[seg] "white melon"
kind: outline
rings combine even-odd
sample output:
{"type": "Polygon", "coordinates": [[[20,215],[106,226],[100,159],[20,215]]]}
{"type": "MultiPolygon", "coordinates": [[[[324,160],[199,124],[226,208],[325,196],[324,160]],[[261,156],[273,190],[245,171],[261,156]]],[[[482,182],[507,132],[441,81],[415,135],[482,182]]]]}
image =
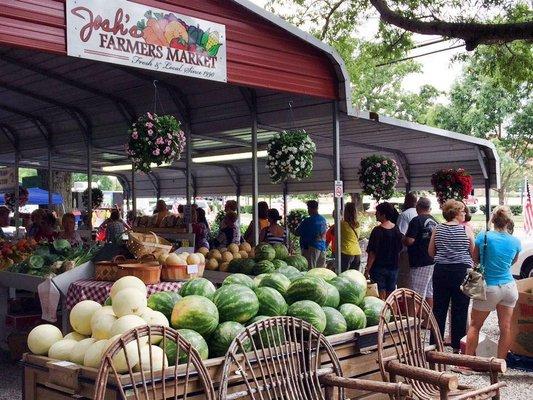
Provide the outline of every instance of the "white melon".
{"type": "Polygon", "coordinates": [[[188,266],[189,265],[196,265],[200,264],[200,257],[195,253],[193,253],[188,256],[186,260],[188,266]]]}
{"type": "Polygon", "coordinates": [[[119,292],[127,288],[135,288],[147,295],[147,291],[146,286],[143,281],[136,277],[132,276],[126,276],[119,279],[115,282],[111,288],[110,295],[114,304],[114,296],[119,292]]]}
{"type": "Polygon", "coordinates": [[[89,346],[85,353],[83,364],[85,366],[95,368],[99,368],[102,361],[103,356],[108,347],[108,342],[110,341],[104,339],[96,342],[89,346]]]}
{"type": "Polygon", "coordinates": [[[74,340],[70,339],[63,339],[53,344],[50,348],[48,353],[48,357],[53,359],[66,361],[70,360],[71,353],[74,347],[78,342],[74,340]]]}
{"type": "Polygon", "coordinates": [[[63,339],[75,340],[78,341],[78,342],[87,338],[87,336],[80,334],[79,333],[74,331],[75,332],[71,332],[64,337],[63,339]]]}
{"type": "MultiPolygon", "coordinates": [[[[149,309],[140,315],[145,320],[148,325],[155,325],[169,327],[169,321],[163,313],[153,310],[149,309]]],[[[164,338],[160,335],[152,335],[151,338],[151,344],[157,344],[164,338]]]]}
{"type": "Polygon", "coordinates": [[[141,354],[139,363],[135,366],[134,371],[138,372],[142,370],[145,371],[158,371],[167,367],[168,367],[168,361],[167,357],[162,348],[152,345],[146,345],[141,348],[140,354],[141,354]],[[150,350],[151,352],[151,359],[150,356],[150,350]]]}
{"type": "MultiPolygon", "coordinates": [[[[114,368],[116,369],[118,373],[123,373],[128,371],[128,363],[133,369],[139,362],[139,349],[138,342],[135,340],[125,345],[125,352],[123,348],[117,352],[113,357],[112,360],[114,368]]],[[[107,348],[109,349],[112,345],[118,341],[121,335],[116,335],[108,340],[108,344],[107,348]]],[[[140,338],[139,341],[141,348],[146,346],[148,338],[140,338]]]]}
{"type": "Polygon", "coordinates": [[[85,355],[87,351],[93,344],[97,342],[97,340],[93,338],[87,338],[77,342],[73,348],[70,355],[70,361],[79,365],[83,365],[85,355]]]}
{"type": "Polygon", "coordinates": [[[134,314],[138,315],[144,307],[147,307],[147,302],[146,293],[142,292],[135,288],[126,288],[115,294],[112,305],[114,313],[119,318],[126,315],[130,315],[134,314]]]}
{"type": "Polygon", "coordinates": [[[117,319],[113,324],[110,331],[110,336],[113,337],[117,335],[121,335],[126,332],[132,329],[137,327],[147,325],[146,321],[139,316],[135,315],[127,315],[117,319]]]}
{"type": "Polygon", "coordinates": [[[108,314],[101,314],[97,315],[96,312],[91,319],[91,323],[92,337],[98,340],[108,339],[113,335],[109,334],[114,323],[118,318],[114,315],[108,314]]]}
{"type": "Polygon", "coordinates": [[[83,300],[74,306],[70,313],[70,323],[73,329],[77,332],[83,335],[90,336],[91,332],[90,322],[93,315],[96,311],[102,308],[100,304],[94,301],[90,300],[83,300]]]}
{"type": "Polygon", "coordinates": [[[42,355],[46,355],[53,344],[63,339],[63,336],[60,330],[56,326],[49,324],[44,324],[36,327],[29,333],[27,341],[28,347],[33,354],[42,355]]]}

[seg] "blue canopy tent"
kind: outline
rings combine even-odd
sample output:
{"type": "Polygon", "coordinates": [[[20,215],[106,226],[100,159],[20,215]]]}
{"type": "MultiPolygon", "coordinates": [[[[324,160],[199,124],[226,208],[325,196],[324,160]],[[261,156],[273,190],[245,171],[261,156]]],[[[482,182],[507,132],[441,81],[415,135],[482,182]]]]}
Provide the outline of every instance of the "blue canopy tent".
{"type": "MultiPolygon", "coordinates": [[[[38,188],[28,188],[29,197],[26,205],[47,205],[49,200],[48,195],[48,191],[38,188]]],[[[61,195],[57,193],[52,193],[52,204],[57,205],[63,204],[63,199],[61,195]]],[[[3,205],[5,202],[4,198],[4,194],[0,194],[0,205],[3,205]]]]}

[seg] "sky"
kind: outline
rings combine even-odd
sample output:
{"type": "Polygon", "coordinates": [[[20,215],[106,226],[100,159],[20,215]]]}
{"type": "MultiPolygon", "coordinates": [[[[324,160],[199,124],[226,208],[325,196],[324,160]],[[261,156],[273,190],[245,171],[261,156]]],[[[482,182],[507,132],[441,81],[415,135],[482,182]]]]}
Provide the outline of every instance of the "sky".
{"type": "MultiPolygon", "coordinates": [[[[422,72],[418,74],[412,74],[405,79],[402,86],[407,90],[412,91],[417,91],[423,85],[428,84],[432,85],[441,91],[448,91],[456,78],[461,73],[461,64],[457,62],[452,63],[452,57],[465,51],[464,48],[453,49],[417,58],[415,59],[422,64],[422,72]]],[[[457,43],[453,42],[443,42],[436,44],[427,46],[413,50],[408,56],[412,56],[430,52],[453,46],[457,43]]],[[[370,37],[377,28],[378,18],[369,19],[367,24],[360,29],[362,35],[370,37]]],[[[425,43],[439,38],[439,37],[423,35],[415,35],[414,39],[416,43],[425,43]]],[[[266,4],[267,0],[250,0],[254,3],[262,7],[266,4]]]]}

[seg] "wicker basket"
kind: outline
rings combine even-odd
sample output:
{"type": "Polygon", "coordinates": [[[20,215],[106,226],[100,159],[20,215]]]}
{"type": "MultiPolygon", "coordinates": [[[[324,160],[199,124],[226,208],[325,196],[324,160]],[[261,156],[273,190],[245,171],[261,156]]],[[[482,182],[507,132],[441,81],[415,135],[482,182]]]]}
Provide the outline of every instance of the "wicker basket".
{"type": "Polygon", "coordinates": [[[117,267],[117,280],[125,276],[134,276],[142,280],[144,284],[148,285],[151,284],[156,284],[160,282],[161,274],[161,267],[159,264],[155,265],[149,262],[147,263],[123,264],[119,264],[117,267]]]}
{"type": "Polygon", "coordinates": [[[135,264],[141,262],[148,265],[159,266],[159,263],[155,259],[154,255],[148,255],[144,256],[139,260],[135,259],[131,260],[126,259],[123,255],[119,255],[114,257],[112,261],[101,261],[95,263],[95,272],[94,276],[95,280],[100,281],[115,281],[122,276],[118,276],[118,266],[124,264],[135,264]]]}
{"type": "Polygon", "coordinates": [[[198,264],[197,267],[197,272],[190,272],[190,266],[186,265],[163,265],[161,272],[161,281],[181,281],[191,279],[191,278],[202,277],[205,269],[205,264],[198,264]]]}
{"type": "Polygon", "coordinates": [[[127,249],[137,258],[141,258],[147,255],[157,255],[157,256],[170,253],[172,246],[170,242],[152,232],[148,233],[143,233],[128,231],[127,249]]]}

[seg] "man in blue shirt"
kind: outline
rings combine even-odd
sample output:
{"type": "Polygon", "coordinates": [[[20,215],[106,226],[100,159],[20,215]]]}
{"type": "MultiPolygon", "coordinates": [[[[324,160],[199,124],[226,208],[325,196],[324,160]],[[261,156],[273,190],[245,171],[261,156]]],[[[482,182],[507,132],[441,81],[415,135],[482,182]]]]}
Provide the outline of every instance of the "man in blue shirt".
{"type": "Polygon", "coordinates": [[[327,229],[327,224],[325,218],[318,214],[318,202],[314,200],[311,200],[307,202],[309,217],[303,220],[298,228],[296,233],[300,238],[300,246],[302,251],[302,255],[307,259],[310,268],[321,267],[325,267],[325,256],[326,244],[325,237],[327,229]]]}

